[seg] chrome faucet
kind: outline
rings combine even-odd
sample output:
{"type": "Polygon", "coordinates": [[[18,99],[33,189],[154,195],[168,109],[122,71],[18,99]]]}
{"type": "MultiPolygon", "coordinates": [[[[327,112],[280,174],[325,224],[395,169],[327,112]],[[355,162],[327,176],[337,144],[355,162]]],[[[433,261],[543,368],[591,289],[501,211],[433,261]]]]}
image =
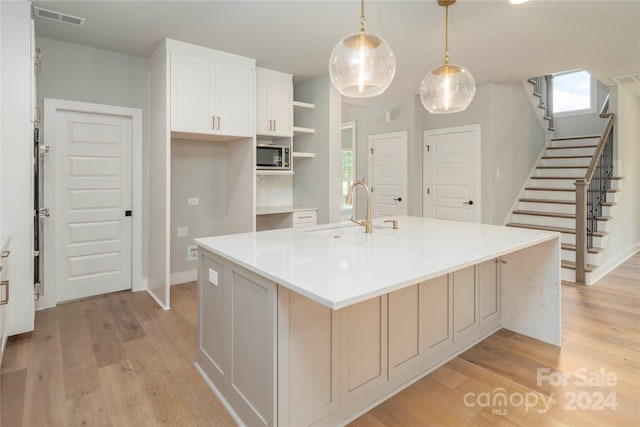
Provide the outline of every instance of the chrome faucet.
{"type": "Polygon", "coordinates": [[[371,193],[369,188],[365,182],[360,180],[353,182],[348,191],[345,201],[345,205],[351,205],[353,201],[353,193],[356,186],[361,186],[365,189],[367,196],[367,202],[366,215],[364,220],[359,221],[355,219],[353,213],[350,220],[355,223],[364,227],[365,227],[365,233],[372,233],[373,229],[372,228],[371,201],[371,193]]]}

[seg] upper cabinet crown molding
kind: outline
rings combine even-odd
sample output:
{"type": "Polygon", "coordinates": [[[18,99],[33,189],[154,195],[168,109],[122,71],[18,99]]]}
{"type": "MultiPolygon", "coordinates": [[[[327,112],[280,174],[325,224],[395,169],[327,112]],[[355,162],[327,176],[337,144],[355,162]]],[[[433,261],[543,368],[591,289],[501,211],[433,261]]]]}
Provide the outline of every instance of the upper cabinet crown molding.
{"type": "Polygon", "coordinates": [[[167,39],[167,49],[169,54],[170,92],[170,115],[171,131],[180,134],[187,134],[238,137],[253,137],[255,133],[255,60],[224,52],[167,39]]]}
{"type": "Polygon", "coordinates": [[[293,75],[266,69],[258,67],[256,71],[256,134],[268,136],[289,137],[293,137],[293,75]]]}

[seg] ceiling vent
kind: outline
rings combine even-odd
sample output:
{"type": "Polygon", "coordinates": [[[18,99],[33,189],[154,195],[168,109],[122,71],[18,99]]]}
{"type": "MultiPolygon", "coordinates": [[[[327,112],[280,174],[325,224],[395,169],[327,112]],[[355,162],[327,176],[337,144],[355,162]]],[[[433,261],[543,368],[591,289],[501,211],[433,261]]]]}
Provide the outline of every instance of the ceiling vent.
{"type": "Polygon", "coordinates": [[[636,73],[634,74],[625,75],[623,76],[611,77],[612,80],[621,85],[632,83],[640,83],[640,73],[636,73]]]}
{"type": "Polygon", "coordinates": [[[63,23],[81,27],[84,27],[86,19],[84,18],[74,16],[38,7],[34,7],[34,12],[36,17],[49,20],[63,23]]]}

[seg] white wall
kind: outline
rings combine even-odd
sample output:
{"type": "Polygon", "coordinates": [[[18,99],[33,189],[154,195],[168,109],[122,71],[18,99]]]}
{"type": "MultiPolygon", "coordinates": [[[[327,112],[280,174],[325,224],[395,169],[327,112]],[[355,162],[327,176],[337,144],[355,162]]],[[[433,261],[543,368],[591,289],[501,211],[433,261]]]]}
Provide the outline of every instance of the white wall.
{"type": "Polygon", "coordinates": [[[148,199],[149,107],[149,59],[44,38],[37,37],[36,42],[42,53],[42,67],[37,76],[39,105],[43,105],[43,98],[53,98],[94,103],[138,108],[142,109],[143,119],[142,191],[143,197],[143,239],[142,243],[143,263],[142,269],[143,277],[147,277],[148,229],[149,210],[148,199]]]}
{"type": "Polygon", "coordinates": [[[513,203],[544,147],[544,133],[521,83],[522,82],[506,82],[498,84],[487,84],[478,86],[474,100],[465,112],[441,115],[433,115],[424,110],[424,129],[428,130],[477,124],[481,125],[482,147],[481,151],[482,207],[481,219],[482,223],[501,224],[510,212],[513,203]],[[501,175],[497,179],[497,169],[501,175]]]}
{"type": "Polygon", "coordinates": [[[294,151],[311,152],[316,153],[316,159],[294,160],[293,197],[294,205],[314,208],[318,208],[318,223],[340,222],[341,187],[341,97],[326,76],[294,86],[294,100],[315,104],[315,109],[299,114],[294,118],[296,126],[315,128],[315,134],[294,138],[294,151]]]}
{"type": "Polygon", "coordinates": [[[173,139],[171,146],[171,224],[170,270],[174,283],[180,283],[186,276],[180,273],[190,272],[195,273],[197,266],[197,261],[187,261],[187,246],[194,245],[193,238],[225,234],[226,229],[227,171],[227,144],[207,141],[190,141],[173,139]],[[177,237],[177,227],[188,227],[190,233],[185,237],[177,237]],[[188,198],[199,198],[199,205],[188,205],[188,198]],[[175,277],[184,277],[176,282],[175,277]]]}
{"type": "Polygon", "coordinates": [[[640,98],[632,94],[622,87],[611,87],[610,111],[616,114],[616,120],[614,124],[614,157],[617,161],[615,174],[625,177],[622,183],[622,188],[614,212],[613,227],[609,236],[601,268],[596,271],[599,275],[603,275],[640,249],[640,98]]]}
{"type": "MultiPolygon", "coordinates": [[[[408,157],[407,215],[422,216],[422,140],[421,103],[417,96],[410,95],[388,100],[367,106],[349,104],[347,99],[343,104],[342,122],[356,121],[356,175],[358,179],[366,178],[368,173],[368,162],[370,155],[368,148],[368,137],[376,134],[400,131],[408,131],[407,151],[408,157]],[[385,119],[385,112],[391,112],[392,119],[389,123],[385,119]]],[[[363,206],[366,201],[362,192],[358,192],[356,202],[357,206],[363,206]]],[[[361,208],[357,211],[362,214],[365,210],[361,208]]]]}

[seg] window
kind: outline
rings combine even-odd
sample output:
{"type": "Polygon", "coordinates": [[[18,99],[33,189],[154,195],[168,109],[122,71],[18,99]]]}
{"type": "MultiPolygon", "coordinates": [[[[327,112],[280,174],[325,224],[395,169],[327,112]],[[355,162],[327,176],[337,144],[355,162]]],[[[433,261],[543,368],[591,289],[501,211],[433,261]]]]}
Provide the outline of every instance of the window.
{"type": "Polygon", "coordinates": [[[595,113],[596,95],[596,82],[589,73],[583,70],[569,72],[556,74],[553,77],[553,112],[555,116],[595,113]]]}
{"type": "Polygon", "coordinates": [[[341,174],[342,190],[341,215],[342,219],[348,219],[351,215],[353,207],[351,205],[347,206],[344,202],[349,188],[355,180],[355,122],[350,122],[348,123],[343,123],[342,129],[341,146],[341,174]]]}

